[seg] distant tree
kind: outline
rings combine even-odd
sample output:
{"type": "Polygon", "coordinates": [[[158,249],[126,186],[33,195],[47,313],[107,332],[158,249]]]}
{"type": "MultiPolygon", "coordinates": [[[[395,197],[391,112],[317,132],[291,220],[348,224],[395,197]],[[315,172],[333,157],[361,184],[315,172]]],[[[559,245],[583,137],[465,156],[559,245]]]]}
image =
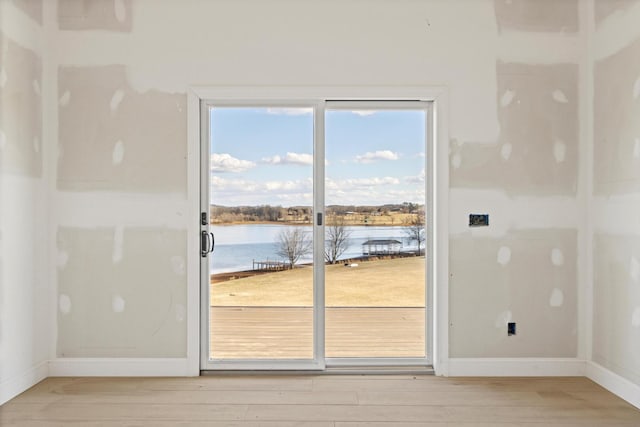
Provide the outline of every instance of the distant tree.
{"type": "Polygon", "coordinates": [[[295,228],[289,228],[280,232],[276,241],[277,247],[276,253],[280,256],[288,260],[292,269],[300,258],[312,251],[312,241],[303,228],[297,227],[295,228]]]}
{"type": "Polygon", "coordinates": [[[279,206],[262,205],[260,209],[260,219],[264,221],[269,221],[273,222],[278,221],[281,216],[282,210],[283,209],[279,206]]]}
{"type": "Polygon", "coordinates": [[[420,211],[405,223],[404,229],[404,233],[410,243],[415,241],[418,246],[418,254],[421,255],[422,253],[422,245],[425,241],[425,216],[424,211],[420,211]]]}
{"type": "Polygon", "coordinates": [[[419,205],[411,202],[407,202],[406,205],[408,213],[412,213],[418,209],[419,205]]]}
{"type": "Polygon", "coordinates": [[[349,245],[349,239],[351,232],[346,228],[344,217],[334,217],[333,221],[325,227],[325,232],[326,236],[324,254],[326,261],[332,264],[335,264],[340,256],[346,251],[349,245]]]}

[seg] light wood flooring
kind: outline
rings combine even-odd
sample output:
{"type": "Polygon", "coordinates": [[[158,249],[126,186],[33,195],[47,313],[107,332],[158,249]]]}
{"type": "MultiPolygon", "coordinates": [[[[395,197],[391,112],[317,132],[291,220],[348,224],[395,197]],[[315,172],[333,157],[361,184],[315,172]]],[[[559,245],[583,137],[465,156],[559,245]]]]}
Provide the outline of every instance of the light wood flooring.
{"type": "MultiPolygon", "coordinates": [[[[211,308],[210,325],[210,346],[212,358],[220,359],[267,358],[284,359],[313,358],[313,309],[309,307],[224,307],[216,306],[211,308]]],[[[326,356],[335,358],[348,357],[425,357],[425,309],[406,307],[327,307],[325,311],[326,321],[326,356]]]]}
{"type": "Polygon", "coordinates": [[[276,375],[208,376],[196,378],[49,378],[0,407],[0,426],[171,426],[182,425],[248,427],[370,427],[519,426],[640,426],[640,411],[585,378],[443,378],[431,376],[276,375]]]}

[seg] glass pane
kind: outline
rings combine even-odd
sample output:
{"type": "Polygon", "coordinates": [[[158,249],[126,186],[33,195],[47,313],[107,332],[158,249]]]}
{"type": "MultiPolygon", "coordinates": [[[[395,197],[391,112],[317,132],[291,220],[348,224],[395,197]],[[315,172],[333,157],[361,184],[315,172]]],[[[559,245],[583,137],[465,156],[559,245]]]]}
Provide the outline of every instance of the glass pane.
{"type": "Polygon", "coordinates": [[[365,111],[329,110],[326,114],[326,175],[325,190],[327,219],[325,230],[326,356],[331,358],[404,357],[425,357],[425,114],[424,110],[365,111]]]}
{"type": "Polygon", "coordinates": [[[210,358],[215,359],[313,359],[312,197],[313,147],[313,110],[297,108],[212,108],[211,113],[211,208],[211,228],[215,236],[215,250],[210,259],[210,358]]]}

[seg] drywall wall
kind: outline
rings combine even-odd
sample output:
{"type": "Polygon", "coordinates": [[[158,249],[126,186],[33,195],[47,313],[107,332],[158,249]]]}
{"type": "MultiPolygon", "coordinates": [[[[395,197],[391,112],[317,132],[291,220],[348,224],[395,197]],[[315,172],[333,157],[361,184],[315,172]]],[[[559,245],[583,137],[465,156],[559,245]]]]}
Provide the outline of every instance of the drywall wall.
{"type": "Polygon", "coordinates": [[[42,1],[16,1],[0,0],[0,404],[47,376],[46,362],[49,358],[49,338],[52,332],[48,318],[50,298],[45,270],[47,256],[46,237],[46,185],[43,178],[43,158],[46,142],[42,131],[43,111],[43,63],[42,46],[43,34],[41,10],[42,1]]]}
{"type": "Polygon", "coordinates": [[[163,93],[153,90],[138,93],[129,86],[124,65],[100,67],[58,67],[58,93],[57,212],[72,211],[59,217],[57,228],[58,357],[120,357],[183,358],[187,356],[186,301],[186,218],[184,206],[186,199],[186,95],[163,93]],[[174,200],[175,206],[158,208],[155,202],[160,199],[174,200]],[[97,202],[88,210],[81,208],[91,196],[97,202]]]}
{"type": "Polygon", "coordinates": [[[108,228],[86,229],[61,227],[58,231],[58,326],[64,333],[59,336],[57,351],[58,357],[159,357],[186,357],[186,331],[185,254],[186,232],[152,228],[108,228]],[[143,318],[139,313],[147,313],[143,318]]]}
{"type": "Polygon", "coordinates": [[[9,173],[13,173],[37,178],[42,177],[42,94],[41,90],[42,80],[42,60],[36,53],[21,46],[6,36],[0,36],[0,43],[4,60],[0,72],[0,82],[5,100],[0,107],[0,140],[2,145],[3,161],[3,170],[9,173]]]}
{"type": "Polygon", "coordinates": [[[595,4],[597,28],[594,37],[594,56],[593,73],[594,78],[593,121],[593,230],[594,287],[593,306],[593,361],[640,386],[640,121],[640,29],[637,24],[640,20],[640,1],[607,1],[597,0],[595,4]]]}
{"type": "Polygon", "coordinates": [[[58,0],[58,21],[60,30],[102,30],[127,32],[131,30],[131,0],[113,0],[91,1],[65,0],[58,0]]]}
{"type": "MultiPolygon", "coordinates": [[[[56,162],[56,180],[53,200],[56,253],[55,276],[57,321],[56,357],[62,358],[187,358],[187,282],[186,267],[187,257],[186,86],[179,92],[146,88],[142,90],[132,85],[128,61],[86,65],[80,53],[75,61],[58,61],[55,72],[57,85],[57,130],[56,155],[50,159],[56,162]]],[[[96,40],[107,45],[101,52],[110,52],[113,48],[107,46],[119,34],[132,32],[132,1],[59,1],[57,11],[58,43],[63,56],[68,53],[64,37],[68,33],[85,40],[91,50],[96,49],[96,40]]],[[[125,35],[127,45],[133,42],[133,37],[125,35]]],[[[143,48],[135,54],[146,56],[143,48]]]]}
{"type": "Polygon", "coordinates": [[[452,144],[452,163],[451,186],[469,188],[499,188],[511,196],[522,195],[548,196],[553,195],[575,196],[577,191],[578,167],[578,64],[535,65],[516,63],[505,63],[500,61],[496,64],[498,105],[497,112],[500,131],[496,144],[452,144]]]}
{"type": "MultiPolygon", "coordinates": [[[[93,277],[106,277],[105,286],[117,286],[118,262],[94,261],[108,254],[112,230],[140,229],[151,217],[154,233],[170,232],[183,242],[172,256],[186,257],[185,233],[189,219],[176,213],[184,213],[186,139],[184,101],[188,86],[226,85],[263,86],[370,85],[445,86],[449,89],[451,150],[451,272],[453,289],[449,305],[456,316],[450,327],[453,357],[477,357],[479,351],[465,342],[481,343],[483,356],[577,356],[577,198],[579,103],[577,80],[580,57],[579,3],[575,0],[549,1],[349,1],[300,2],[291,0],[259,1],[150,0],[65,2],[58,1],[55,62],[58,86],[57,187],[54,198],[55,232],[65,237],[66,267],[57,266],[58,311],[58,355],[163,357],[180,354],[186,326],[163,322],[159,331],[166,336],[165,346],[153,344],[142,326],[151,318],[162,318],[168,307],[152,304],[127,312],[127,325],[138,330],[145,345],[133,350],[125,346],[133,334],[114,328],[98,349],[91,327],[120,323],[122,314],[112,310],[113,295],[89,283],[93,277]],[[470,231],[466,226],[467,214],[480,211],[492,214],[490,228],[470,231]],[[506,338],[507,311],[519,323],[519,336],[506,338]],[[513,263],[504,266],[495,248],[512,245],[513,263]],[[467,275],[468,263],[483,259],[491,264],[477,267],[483,275],[467,275]],[[78,317],[69,323],[64,312],[69,302],[78,317]],[[106,240],[96,246],[86,244],[99,234],[106,240]],[[559,321],[550,334],[548,316],[559,321]],[[80,266],[77,256],[94,267],[90,270],[80,266]],[[555,250],[561,250],[562,265],[556,265],[555,250]],[[532,282],[544,271],[545,284],[532,282]]],[[[144,301],[153,285],[144,252],[160,255],[150,240],[136,239],[139,251],[122,253],[120,262],[127,265],[127,301],[144,301]]],[[[183,302],[186,287],[174,295],[183,302]]]]}
{"type": "Polygon", "coordinates": [[[169,94],[152,91],[138,93],[129,86],[124,66],[107,66],[103,67],[60,67],[58,74],[59,110],[58,178],[57,185],[59,189],[78,191],[103,190],[148,193],[172,193],[186,194],[186,96],[182,94],[169,94]]]}
{"type": "Polygon", "coordinates": [[[577,332],[576,245],[577,231],[569,229],[515,230],[500,238],[461,236],[451,239],[450,246],[452,278],[450,284],[450,299],[456,303],[451,305],[449,319],[453,326],[450,336],[450,351],[453,356],[463,355],[467,357],[575,357],[577,352],[577,332]],[[506,322],[516,322],[518,327],[516,336],[506,336],[506,322]],[[486,277],[491,277],[491,282],[475,286],[471,285],[486,277]],[[522,270],[534,269],[535,274],[522,275],[522,270]],[[482,301],[486,309],[479,309],[477,301],[482,301]],[[527,319],[537,319],[532,325],[527,319]]]}
{"type": "Polygon", "coordinates": [[[16,7],[28,15],[32,19],[36,22],[41,25],[43,24],[43,0],[5,0],[13,3],[16,7]]]}
{"type": "Polygon", "coordinates": [[[450,149],[450,305],[450,356],[454,358],[512,357],[577,357],[581,350],[580,327],[578,319],[578,238],[580,229],[579,196],[580,96],[579,81],[580,61],[578,48],[564,51],[563,46],[580,38],[578,2],[496,1],[494,5],[498,34],[495,43],[502,47],[495,55],[495,90],[491,107],[499,125],[496,135],[484,141],[478,137],[466,140],[453,138],[450,149]],[[490,227],[472,229],[468,227],[468,213],[490,213],[490,227]],[[516,322],[516,336],[507,336],[507,322],[516,322]],[[516,52],[518,44],[522,50],[530,48],[528,57],[516,52]],[[545,54],[554,49],[565,54],[555,56],[545,54]],[[555,43],[559,48],[543,47],[548,43],[555,43]]]}
{"type": "Polygon", "coordinates": [[[548,0],[540,0],[536,1],[526,0],[494,0],[497,21],[499,30],[507,30],[547,32],[564,32],[577,33],[579,26],[578,0],[566,0],[562,1],[548,0]]]}
{"type": "Polygon", "coordinates": [[[594,79],[594,191],[597,196],[640,192],[640,123],[637,119],[640,114],[640,56],[640,37],[616,53],[600,60],[595,64],[594,79]]]}
{"type": "Polygon", "coordinates": [[[612,15],[618,14],[622,15],[626,13],[626,11],[637,3],[637,0],[594,0],[594,20],[597,27],[599,27],[603,22],[612,15]]]}
{"type": "Polygon", "coordinates": [[[604,233],[595,234],[594,249],[595,270],[594,279],[594,321],[593,360],[610,370],[640,386],[640,330],[640,237],[636,235],[620,235],[604,233]]]}

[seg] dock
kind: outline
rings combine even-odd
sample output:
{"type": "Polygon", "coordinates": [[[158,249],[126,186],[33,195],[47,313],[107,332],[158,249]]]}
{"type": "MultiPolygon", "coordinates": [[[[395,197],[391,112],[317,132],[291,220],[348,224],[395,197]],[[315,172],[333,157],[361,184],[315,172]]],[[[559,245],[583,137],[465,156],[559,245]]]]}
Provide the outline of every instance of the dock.
{"type": "Polygon", "coordinates": [[[278,271],[287,270],[291,268],[290,263],[281,261],[257,261],[253,260],[253,270],[266,271],[278,271]]]}

